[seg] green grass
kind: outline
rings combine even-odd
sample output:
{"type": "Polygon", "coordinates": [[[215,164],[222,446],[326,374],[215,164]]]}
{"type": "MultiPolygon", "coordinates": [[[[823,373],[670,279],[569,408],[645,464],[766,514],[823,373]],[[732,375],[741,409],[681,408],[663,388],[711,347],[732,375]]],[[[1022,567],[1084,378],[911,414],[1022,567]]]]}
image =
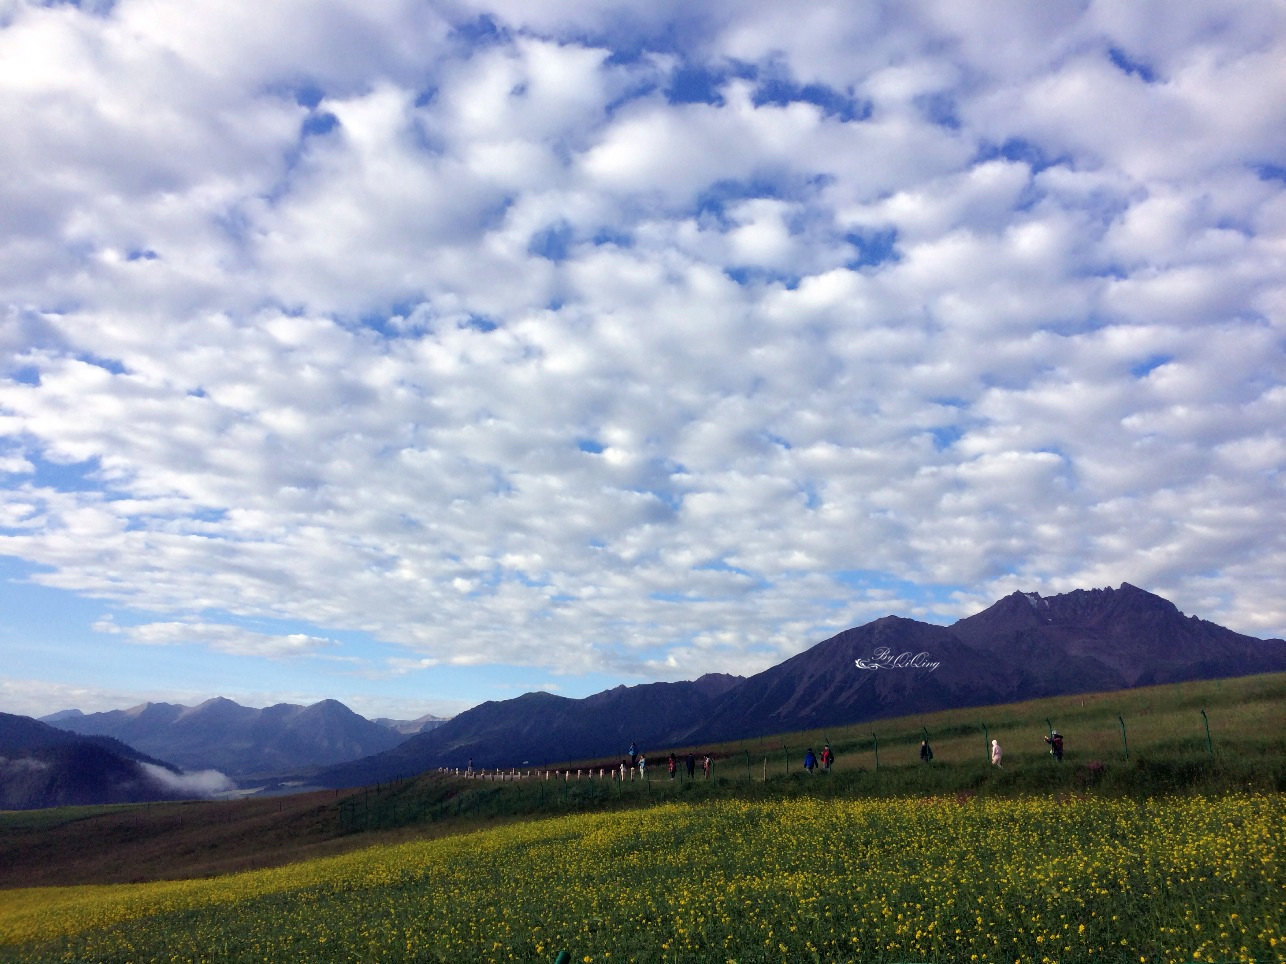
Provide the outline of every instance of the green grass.
{"type": "Polygon", "coordinates": [[[1094,796],[1052,797],[718,800],[526,821],[475,834],[368,848],[345,856],[213,880],[9,893],[0,908],[0,961],[550,961],[564,948],[579,962],[981,961],[1138,962],[1281,959],[1283,929],[1280,868],[1284,795],[1227,794],[1138,800],[1094,796]]]}
{"type": "Polygon", "coordinates": [[[682,760],[689,752],[715,756],[714,778],[706,781],[699,767],[695,779],[670,779],[662,767],[650,767],[647,781],[598,779],[600,769],[612,773],[612,760],[578,760],[537,772],[536,779],[455,781],[433,775],[364,789],[338,807],[344,832],[374,831],[455,820],[492,821],[528,816],[635,807],[671,800],[774,799],[784,796],[877,797],[954,794],[993,796],[1084,793],[1124,796],[1242,791],[1278,792],[1286,789],[1286,673],[1067,697],[877,721],[860,725],[708,746],[648,749],[649,759],[660,760],[673,749],[682,760]],[[809,776],[802,769],[803,750],[830,742],[838,757],[832,773],[809,776]],[[1043,740],[1050,724],[1066,736],[1066,753],[1062,764],[1053,761],[1043,740]],[[988,738],[998,738],[1005,750],[1002,768],[991,767],[987,755],[988,738]],[[919,746],[927,732],[935,754],[930,765],[919,761],[919,746]]]}
{"type": "Polygon", "coordinates": [[[1286,673],[948,712],[692,749],[717,757],[713,778],[618,781],[585,775],[599,761],[571,761],[571,777],[477,778],[431,773],[357,790],[244,801],[91,808],[0,814],[0,899],[0,961],[550,960],[565,947],[576,961],[1131,961],[1286,960],[1281,851],[1286,809],[1286,673]],[[810,776],[801,770],[803,749],[828,740],[839,754],[834,772],[810,776]],[[1068,738],[1064,763],[1052,761],[1042,740],[1050,721],[1068,738]],[[1002,770],[984,761],[984,736],[1000,738],[1006,749],[1002,770]],[[936,753],[928,766],[917,757],[926,730],[936,753]],[[1128,726],[1128,758],[1118,718],[1128,726]]]}

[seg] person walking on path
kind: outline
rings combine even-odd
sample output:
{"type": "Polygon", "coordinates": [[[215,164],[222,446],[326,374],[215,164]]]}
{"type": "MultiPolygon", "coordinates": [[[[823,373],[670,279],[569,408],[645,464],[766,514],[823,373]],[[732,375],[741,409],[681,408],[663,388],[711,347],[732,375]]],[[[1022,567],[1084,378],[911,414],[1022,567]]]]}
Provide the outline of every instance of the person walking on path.
{"type": "Polygon", "coordinates": [[[630,768],[632,769],[636,766],[638,755],[637,745],[632,741],[628,750],[630,768]]]}
{"type": "Polygon", "coordinates": [[[812,774],[817,763],[812,747],[808,748],[804,758],[804,767],[810,774],[812,774]]]}
{"type": "Polygon", "coordinates": [[[999,741],[994,738],[991,743],[991,761],[993,766],[1001,767],[1002,751],[999,741]]]}
{"type": "Polygon", "coordinates": [[[675,779],[677,768],[677,759],[674,753],[672,752],[668,755],[667,763],[668,775],[671,780],[675,779]]]}
{"type": "Polygon", "coordinates": [[[706,754],[703,760],[703,767],[704,775],[707,780],[710,778],[712,767],[712,760],[709,754],[706,754]]]}
{"type": "Polygon", "coordinates": [[[646,773],[646,759],[644,754],[640,753],[639,752],[637,760],[638,760],[637,765],[639,773],[641,778],[645,777],[646,773]]]}
{"type": "Polygon", "coordinates": [[[920,757],[923,762],[927,764],[933,759],[933,752],[927,740],[923,740],[920,749],[920,757]]]}
{"type": "Polygon", "coordinates": [[[689,753],[686,759],[686,767],[688,779],[692,780],[694,777],[696,765],[696,759],[694,754],[689,753]]]}
{"type": "Polygon", "coordinates": [[[828,742],[824,747],[820,759],[823,771],[829,773],[834,760],[834,754],[828,742]]]}

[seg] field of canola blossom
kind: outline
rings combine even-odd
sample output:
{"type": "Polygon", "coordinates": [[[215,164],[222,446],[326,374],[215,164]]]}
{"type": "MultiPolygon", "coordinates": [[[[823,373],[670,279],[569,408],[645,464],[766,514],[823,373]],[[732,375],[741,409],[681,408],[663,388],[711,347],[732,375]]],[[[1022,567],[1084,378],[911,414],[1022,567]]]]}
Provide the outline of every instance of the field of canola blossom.
{"type": "Polygon", "coordinates": [[[565,948],[575,961],[1131,961],[1281,961],[1286,953],[1286,920],[1281,862],[1286,796],[1278,794],[1131,800],[1083,798],[724,801],[548,819],[452,838],[379,847],[335,858],[209,880],[113,886],[0,891],[0,961],[550,961],[565,948]]]}

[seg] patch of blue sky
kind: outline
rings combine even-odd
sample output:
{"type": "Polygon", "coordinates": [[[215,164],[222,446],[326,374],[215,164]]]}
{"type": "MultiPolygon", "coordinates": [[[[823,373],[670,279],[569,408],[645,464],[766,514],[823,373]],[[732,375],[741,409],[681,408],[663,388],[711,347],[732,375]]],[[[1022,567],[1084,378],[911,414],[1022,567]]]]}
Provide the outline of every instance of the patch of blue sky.
{"type": "Polygon", "coordinates": [[[742,287],[751,287],[779,285],[787,290],[796,290],[802,278],[798,273],[784,272],[758,266],[735,266],[723,269],[724,275],[742,287]]]}
{"type": "Polygon", "coordinates": [[[1286,182],[1286,164],[1270,163],[1257,163],[1251,165],[1251,168],[1259,179],[1265,181],[1271,181],[1286,182]]]}
{"type": "MultiPolygon", "coordinates": [[[[899,578],[889,573],[871,570],[851,569],[834,571],[829,574],[836,582],[855,591],[892,596],[899,600],[906,600],[932,613],[950,612],[952,608],[953,596],[961,587],[937,585],[899,578]]],[[[955,621],[951,618],[942,618],[943,622],[955,621]]],[[[852,600],[839,600],[845,605],[852,600]]]]}
{"type": "MultiPolygon", "coordinates": [[[[166,526],[182,531],[190,530],[203,531],[209,526],[216,526],[226,521],[228,509],[224,508],[192,505],[186,508],[180,516],[176,514],[169,499],[164,501],[165,508],[160,513],[149,513],[147,500],[125,495],[121,501],[127,501],[134,510],[124,520],[123,527],[126,532],[151,532],[156,530],[159,521],[166,526]]],[[[249,541],[251,536],[237,537],[220,533],[220,537],[230,542],[249,541]]],[[[116,499],[107,499],[109,504],[116,499]]]]}
{"type": "Polygon", "coordinates": [[[725,179],[714,182],[698,194],[695,202],[698,216],[716,219],[724,228],[733,226],[726,213],[727,206],[743,201],[755,199],[781,199],[787,196],[785,185],[778,181],[761,176],[750,180],[725,179]]]}
{"type": "Polygon", "coordinates": [[[709,601],[709,597],[701,593],[693,592],[665,591],[656,590],[649,593],[647,598],[652,601],[657,602],[677,604],[686,604],[696,602],[709,601]]]}
{"type": "Polygon", "coordinates": [[[84,13],[94,16],[105,18],[111,14],[117,5],[117,0],[41,0],[38,6],[49,7],[68,6],[73,7],[84,13]]]}
{"type": "Polygon", "coordinates": [[[930,429],[930,434],[933,439],[935,451],[944,451],[950,448],[964,436],[964,430],[958,426],[941,426],[930,429]]]}
{"type": "Polygon", "coordinates": [[[7,377],[11,380],[20,384],[35,387],[39,386],[41,382],[40,369],[34,365],[21,365],[8,372],[7,377]]]}
{"type": "Polygon", "coordinates": [[[27,458],[35,470],[29,478],[34,487],[47,488],[62,492],[98,492],[102,490],[103,484],[100,459],[96,457],[76,462],[62,462],[45,458],[38,454],[27,452],[27,458]]]}
{"type": "Polygon", "coordinates": [[[319,86],[310,82],[306,82],[287,89],[297,104],[310,110],[315,109],[325,96],[325,91],[319,86]]]}
{"type": "Polygon", "coordinates": [[[477,314],[470,314],[458,323],[458,327],[475,331],[482,333],[489,333],[497,330],[500,326],[497,321],[489,317],[477,314]]]}
{"type": "Polygon", "coordinates": [[[580,451],[591,454],[599,454],[605,451],[606,446],[597,440],[592,438],[585,437],[576,440],[576,446],[580,451]]]}
{"type": "Polygon", "coordinates": [[[635,243],[634,236],[627,231],[612,226],[603,226],[598,229],[590,240],[594,246],[611,246],[624,249],[632,248],[635,243]]]}
{"type": "Polygon", "coordinates": [[[669,521],[681,509],[685,493],[660,486],[633,486],[630,491],[651,497],[651,509],[646,512],[649,522],[660,522],[669,521]]]}
{"type": "Polygon", "coordinates": [[[723,86],[733,77],[750,77],[754,72],[737,64],[728,64],[716,69],[702,64],[686,63],[678,66],[670,76],[669,83],[664,92],[668,103],[673,105],[690,104],[705,104],[713,106],[723,106],[725,102],[722,91],[723,86]]]}
{"type": "Polygon", "coordinates": [[[466,50],[471,50],[502,45],[512,40],[512,32],[489,14],[480,14],[475,18],[457,23],[452,27],[451,39],[466,50]]]}
{"type": "Polygon", "coordinates": [[[794,103],[806,103],[820,108],[824,115],[843,122],[861,121],[870,118],[874,106],[870,100],[857,97],[850,91],[843,91],[820,84],[800,84],[777,76],[760,79],[753,96],[753,103],[757,106],[784,106],[794,103]]]}
{"type": "Polygon", "coordinates": [[[1108,56],[1113,65],[1128,75],[1135,76],[1149,84],[1155,83],[1159,79],[1154,69],[1143,61],[1129,54],[1121,48],[1113,46],[1108,48],[1108,56]]]}
{"type": "Polygon", "coordinates": [[[962,125],[958,114],[958,104],[953,96],[944,92],[935,92],[916,97],[913,102],[925,118],[934,124],[954,131],[960,129],[962,125]]]}
{"type": "MultiPolygon", "coordinates": [[[[1070,315],[1049,320],[1041,325],[1041,330],[1053,334],[1063,337],[1069,337],[1094,332],[1109,327],[1110,323],[1101,315],[1095,312],[1090,312],[1084,315],[1070,315]]],[[[1097,277],[1117,277],[1116,275],[1093,272],[1090,276],[1097,277]]]]}
{"type": "Polygon", "coordinates": [[[789,440],[782,436],[771,431],[766,430],[760,433],[761,437],[771,444],[790,451],[793,447],[789,440]]]}
{"type": "Polygon", "coordinates": [[[805,507],[809,510],[815,510],[821,507],[823,502],[818,486],[814,483],[810,481],[799,486],[799,490],[804,499],[805,507]]]}
{"type": "Polygon", "coordinates": [[[574,229],[571,224],[564,220],[554,224],[549,225],[534,233],[528,241],[527,253],[557,263],[567,260],[570,255],[575,236],[574,229]]]}
{"type": "Polygon", "coordinates": [[[1130,371],[1135,378],[1141,379],[1146,377],[1159,368],[1173,361],[1173,357],[1166,354],[1155,354],[1131,366],[1130,371]]]}
{"type": "Polygon", "coordinates": [[[265,198],[271,203],[278,201],[288,193],[289,183],[289,174],[299,166],[309,148],[308,143],[311,139],[327,136],[341,127],[340,122],[336,115],[328,111],[317,111],[314,106],[309,106],[309,112],[300,122],[298,137],[283,156],[284,168],[284,175],[264,193],[265,198]]]}
{"type": "Polygon", "coordinates": [[[88,352],[74,352],[76,360],[102,369],[114,375],[127,375],[129,371],[122,361],[88,352]]]}
{"type": "Polygon", "coordinates": [[[999,143],[984,141],[980,143],[974,158],[975,163],[998,159],[1024,163],[1034,172],[1039,172],[1054,166],[1069,166],[1073,163],[1070,155],[1064,154],[1050,155],[1043,146],[1024,138],[1012,137],[999,143]]]}
{"type": "Polygon", "coordinates": [[[844,236],[844,240],[856,250],[856,257],[849,259],[845,265],[851,270],[858,270],[864,268],[876,267],[887,262],[896,262],[901,258],[897,249],[898,233],[894,227],[874,230],[851,232],[844,236]]]}
{"type": "MultiPolygon", "coordinates": [[[[372,333],[386,339],[394,339],[420,333],[429,323],[426,305],[420,297],[408,296],[387,303],[358,316],[352,320],[349,326],[372,333]]],[[[342,322],[346,319],[338,318],[342,322]]]]}
{"type": "Polygon", "coordinates": [[[725,572],[732,573],[743,576],[750,577],[751,575],[750,571],[738,566],[733,565],[729,563],[722,557],[701,563],[692,567],[693,571],[702,571],[725,572]]]}
{"type": "MultiPolygon", "coordinates": [[[[223,235],[225,240],[237,251],[248,256],[258,243],[258,236],[254,221],[247,212],[243,201],[237,201],[212,214],[211,222],[223,235]]],[[[264,193],[264,200],[271,204],[280,199],[284,194],[285,179],[264,193]]]]}
{"type": "Polygon", "coordinates": [[[316,136],[323,136],[331,132],[340,126],[339,118],[333,113],[326,111],[314,111],[305,118],[301,126],[301,137],[306,138],[316,136]]]}
{"type": "MultiPolygon", "coordinates": [[[[50,568],[13,557],[0,555],[0,638],[9,643],[22,641],[35,645],[74,643],[82,639],[90,626],[104,615],[105,605],[102,601],[87,598],[70,591],[42,584],[40,577],[54,571],[50,568]]],[[[6,644],[6,673],[17,673],[17,668],[10,664],[9,648],[6,644]]]]}

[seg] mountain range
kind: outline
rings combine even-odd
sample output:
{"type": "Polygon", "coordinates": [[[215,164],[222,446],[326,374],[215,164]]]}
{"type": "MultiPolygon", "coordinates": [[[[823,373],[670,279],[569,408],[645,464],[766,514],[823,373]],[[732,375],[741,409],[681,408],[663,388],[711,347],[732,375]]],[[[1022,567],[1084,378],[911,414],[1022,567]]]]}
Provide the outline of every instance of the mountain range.
{"type": "Polygon", "coordinates": [[[1253,638],[1183,613],[1165,599],[1126,583],[1115,589],[1080,590],[1053,596],[1014,592],[983,611],[944,627],[891,615],[840,633],[749,678],[711,673],[694,681],[620,686],[577,700],[542,692],[481,704],[447,721],[431,717],[412,722],[367,720],[332,699],[308,707],[286,704],[255,710],[218,697],[192,708],[159,702],[105,713],[61,712],[41,722],[0,713],[0,808],[196,796],[230,775],[243,784],[274,781],[332,787],[363,785],[440,767],[522,767],[576,759],[619,760],[632,741],[647,752],[947,709],[1163,683],[1286,671],[1286,640],[1253,638]]]}
{"type": "Polygon", "coordinates": [[[620,687],[577,700],[540,692],[478,706],[383,753],[326,769],[309,777],[312,783],[327,786],[359,785],[440,767],[515,767],[575,759],[619,760],[631,742],[650,750],[841,725],[919,712],[1003,703],[1048,696],[1286,670],[1286,640],[1253,638],[1181,612],[1170,601],[1124,582],[1119,588],[1080,590],[1048,597],[1016,591],[979,613],[945,627],[891,615],[845,631],[751,677],[705,676],[695,681],[620,687]]]}
{"type": "Polygon", "coordinates": [[[307,706],[280,704],[261,709],[246,707],[225,698],[214,698],[192,707],[166,703],[148,703],[129,709],[87,714],[72,710],[46,717],[43,721],[78,734],[112,737],[150,755],[189,770],[216,769],[239,781],[253,781],[303,769],[327,766],[389,750],[407,738],[407,732],[363,718],[338,701],[326,700],[307,706]]]}

